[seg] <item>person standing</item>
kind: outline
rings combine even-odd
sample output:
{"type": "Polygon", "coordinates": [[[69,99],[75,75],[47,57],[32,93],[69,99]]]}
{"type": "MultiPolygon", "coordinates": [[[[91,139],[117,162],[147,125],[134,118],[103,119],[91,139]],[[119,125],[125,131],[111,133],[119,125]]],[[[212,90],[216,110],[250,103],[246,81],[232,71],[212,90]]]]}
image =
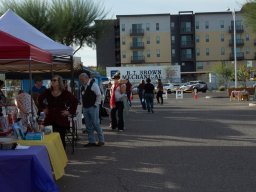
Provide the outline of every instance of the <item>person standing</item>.
{"type": "Polygon", "coordinates": [[[35,117],[38,112],[38,110],[36,106],[34,101],[31,102],[31,98],[30,94],[27,93],[22,90],[21,89],[18,93],[18,95],[16,97],[16,103],[18,110],[18,117],[22,119],[21,120],[23,127],[23,131],[26,132],[29,124],[28,120],[30,112],[31,114],[32,112],[35,117]]]}
{"type": "Polygon", "coordinates": [[[148,78],[146,79],[146,83],[144,87],[144,92],[147,108],[149,113],[151,111],[153,113],[154,113],[153,108],[154,91],[154,86],[151,82],[151,80],[152,79],[148,78]]]}
{"type": "Polygon", "coordinates": [[[4,115],[6,115],[3,110],[4,108],[5,110],[7,100],[2,90],[5,84],[4,85],[4,81],[0,80],[0,126],[1,124],[0,128],[0,132],[6,131],[7,127],[8,128],[6,119],[5,119],[4,115]]]}
{"type": "Polygon", "coordinates": [[[36,77],[34,81],[35,81],[33,88],[32,86],[32,91],[31,95],[37,107],[39,107],[38,99],[41,94],[47,89],[45,88],[47,87],[43,86],[42,79],[40,77],[36,77]]]}
{"type": "Polygon", "coordinates": [[[158,79],[157,84],[157,93],[156,97],[158,105],[161,101],[161,104],[163,104],[163,82],[162,84],[161,79],[158,79]]]}
{"type": "Polygon", "coordinates": [[[111,126],[112,130],[115,130],[117,127],[119,132],[124,130],[124,119],[123,114],[124,108],[123,97],[126,97],[125,90],[126,92],[126,85],[120,83],[120,73],[116,73],[112,78],[114,81],[114,82],[111,88],[110,106],[111,110],[111,126]],[[118,119],[117,121],[116,114],[117,112],[118,114],[118,119]]]}
{"type": "Polygon", "coordinates": [[[68,115],[69,116],[72,114],[76,114],[77,104],[78,106],[78,101],[74,95],[70,92],[66,90],[63,84],[63,80],[61,76],[57,75],[54,75],[51,80],[51,84],[50,88],[46,90],[43,94],[40,95],[38,99],[39,105],[39,112],[44,112],[46,116],[44,121],[44,125],[52,125],[54,133],[55,132],[59,132],[64,148],[66,147],[65,140],[65,135],[66,131],[70,128],[70,123],[68,119],[68,115]]]}
{"type": "Polygon", "coordinates": [[[79,75],[79,79],[81,83],[80,91],[81,97],[80,96],[83,109],[83,114],[85,119],[85,123],[88,136],[88,143],[83,146],[85,147],[100,146],[104,145],[105,141],[103,131],[101,127],[100,128],[99,110],[99,106],[101,103],[101,92],[99,87],[96,83],[95,80],[90,78],[90,73],[89,73],[84,72],[79,75]],[[94,131],[96,131],[98,138],[98,143],[96,143],[95,134],[94,136],[94,131]]]}

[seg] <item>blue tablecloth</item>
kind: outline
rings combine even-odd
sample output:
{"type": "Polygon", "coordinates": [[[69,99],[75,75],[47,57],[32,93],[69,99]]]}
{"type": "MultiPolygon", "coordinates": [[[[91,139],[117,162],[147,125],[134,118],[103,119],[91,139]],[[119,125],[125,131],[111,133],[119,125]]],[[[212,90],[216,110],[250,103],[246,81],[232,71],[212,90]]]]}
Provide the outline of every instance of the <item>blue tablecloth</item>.
{"type": "Polygon", "coordinates": [[[44,146],[32,146],[27,149],[5,150],[0,150],[0,191],[7,192],[55,192],[59,191],[59,190],[53,178],[51,167],[46,147],[44,146]]]}

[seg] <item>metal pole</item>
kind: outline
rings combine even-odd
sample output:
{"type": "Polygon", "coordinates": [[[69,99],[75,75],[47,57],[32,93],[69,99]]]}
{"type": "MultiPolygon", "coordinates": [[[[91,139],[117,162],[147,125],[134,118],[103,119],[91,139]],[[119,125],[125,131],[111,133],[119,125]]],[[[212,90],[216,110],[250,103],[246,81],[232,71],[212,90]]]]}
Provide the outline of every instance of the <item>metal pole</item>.
{"type": "Polygon", "coordinates": [[[236,44],[236,17],[235,8],[232,12],[233,19],[233,23],[234,27],[233,26],[234,32],[234,62],[235,78],[235,88],[237,88],[237,59],[236,44]]]}

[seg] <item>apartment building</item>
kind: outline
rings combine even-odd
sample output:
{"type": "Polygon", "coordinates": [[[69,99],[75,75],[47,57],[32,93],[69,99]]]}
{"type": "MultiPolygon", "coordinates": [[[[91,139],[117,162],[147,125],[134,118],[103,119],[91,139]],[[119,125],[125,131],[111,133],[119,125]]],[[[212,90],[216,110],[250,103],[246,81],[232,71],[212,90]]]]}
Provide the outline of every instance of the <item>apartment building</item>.
{"type": "MultiPolygon", "coordinates": [[[[97,42],[97,62],[98,66],[151,66],[158,65],[156,66],[181,65],[181,78],[183,82],[198,79],[208,81],[212,66],[221,63],[234,66],[234,27],[233,16],[231,12],[206,12],[194,13],[191,11],[184,11],[174,15],[164,14],[128,15],[118,15],[116,20],[113,21],[112,30],[110,33],[105,33],[104,37],[97,42]],[[106,62],[109,55],[111,58],[111,64],[106,62]]],[[[247,26],[240,12],[235,12],[236,46],[237,66],[245,64],[249,67],[256,67],[256,34],[247,26]]]]}

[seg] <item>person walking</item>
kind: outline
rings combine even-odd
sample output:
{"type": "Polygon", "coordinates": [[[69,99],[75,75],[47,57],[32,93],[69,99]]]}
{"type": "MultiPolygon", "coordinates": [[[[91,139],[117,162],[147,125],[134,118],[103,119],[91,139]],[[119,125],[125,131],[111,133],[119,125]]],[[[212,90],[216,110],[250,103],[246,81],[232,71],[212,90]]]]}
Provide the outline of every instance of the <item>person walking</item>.
{"type": "Polygon", "coordinates": [[[124,131],[124,119],[123,114],[124,108],[123,97],[124,97],[127,95],[125,94],[126,86],[127,85],[120,83],[120,73],[116,73],[112,78],[114,81],[114,82],[111,88],[110,106],[111,110],[111,126],[112,130],[114,130],[118,127],[118,131],[124,131]],[[118,114],[118,119],[117,121],[116,114],[117,112],[118,114]]]}
{"type": "Polygon", "coordinates": [[[156,97],[158,105],[161,101],[161,104],[163,104],[163,82],[162,84],[161,79],[158,79],[157,84],[157,93],[156,97]]]}
{"type": "Polygon", "coordinates": [[[143,80],[142,79],[138,87],[138,93],[140,101],[141,104],[143,109],[146,110],[146,104],[144,96],[144,91],[145,81],[143,80]]]}
{"type": "Polygon", "coordinates": [[[128,78],[126,84],[126,89],[127,101],[130,107],[131,107],[132,103],[131,104],[132,92],[132,85],[129,80],[128,78]]]}
{"type": "Polygon", "coordinates": [[[83,107],[83,114],[85,119],[85,123],[88,136],[88,143],[83,146],[86,147],[101,146],[105,144],[105,141],[103,131],[101,127],[100,128],[99,110],[99,106],[101,103],[101,92],[99,87],[96,83],[94,79],[91,79],[90,74],[89,72],[85,72],[80,74],[79,77],[81,84],[80,90],[82,107],[83,107]],[[94,131],[96,131],[98,138],[98,143],[96,143],[96,139],[94,133],[94,131]]]}
{"type": "Polygon", "coordinates": [[[46,90],[43,94],[40,95],[38,99],[39,105],[39,112],[44,112],[46,116],[44,121],[44,125],[46,126],[48,125],[52,125],[54,133],[55,132],[59,132],[64,148],[66,147],[65,140],[65,136],[66,130],[70,128],[70,123],[68,119],[68,116],[76,113],[77,105],[78,105],[78,101],[74,95],[70,92],[66,90],[63,84],[63,80],[61,76],[57,75],[54,75],[51,80],[51,84],[50,88],[46,90]]]}
{"type": "Polygon", "coordinates": [[[152,111],[150,112],[154,113],[153,108],[154,91],[154,86],[151,82],[151,80],[152,79],[148,78],[146,79],[146,83],[144,87],[144,94],[145,98],[148,111],[148,112],[152,111]]]}

